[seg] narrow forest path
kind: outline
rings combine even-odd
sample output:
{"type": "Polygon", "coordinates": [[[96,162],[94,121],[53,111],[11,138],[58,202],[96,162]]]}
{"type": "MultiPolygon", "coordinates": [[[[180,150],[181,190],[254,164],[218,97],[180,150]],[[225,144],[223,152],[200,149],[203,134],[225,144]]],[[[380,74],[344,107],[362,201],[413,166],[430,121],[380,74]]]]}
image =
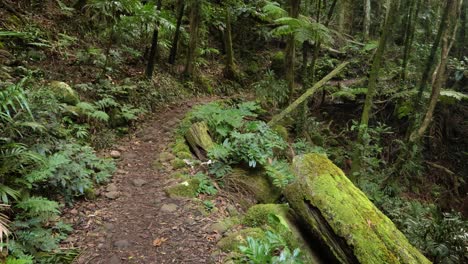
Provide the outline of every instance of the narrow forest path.
{"type": "Polygon", "coordinates": [[[210,262],[210,254],[215,245],[211,234],[207,229],[214,221],[201,213],[193,203],[178,199],[172,199],[166,196],[163,189],[174,181],[171,177],[171,167],[166,165],[161,168],[154,168],[154,162],[158,159],[160,154],[166,151],[173,135],[173,131],[188,110],[196,104],[205,103],[215,98],[202,98],[174,104],[158,112],[140,129],[131,137],[125,140],[117,148],[121,155],[117,163],[117,170],[112,179],[111,183],[103,188],[97,199],[93,201],[84,201],[78,204],[63,217],[71,220],[74,225],[75,231],[67,240],[68,245],[80,248],[81,254],[74,262],[79,264],[90,263],[116,264],[121,263],[205,263],[210,262]]]}

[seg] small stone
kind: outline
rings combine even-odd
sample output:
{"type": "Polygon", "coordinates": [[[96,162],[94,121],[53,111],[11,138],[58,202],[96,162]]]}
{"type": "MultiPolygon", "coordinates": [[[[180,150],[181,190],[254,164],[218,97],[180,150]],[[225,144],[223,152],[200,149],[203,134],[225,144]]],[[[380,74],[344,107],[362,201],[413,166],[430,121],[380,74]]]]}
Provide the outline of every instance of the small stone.
{"type": "Polygon", "coordinates": [[[119,240],[114,242],[114,247],[115,247],[120,250],[122,250],[128,248],[130,246],[130,242],[127,240],[119,240]]]}
{"type": "Polygon", "coordinates": [[[78,213],[78,210],[74,209],[73,208],[70,212],[70,214],[75,215],[79,214],[78,213]]]}
{"type": "Polygon", "coordinates": [[[176,204],[170,203],[169,204],[165,204],[162,206],[160,210],[164,212],[173,212],[177,210],[178,206],[176,204]]]}
{"type": "Polygon", "coordinates": [[[111,191],[113,192],[109,192],[105,193],[105,197],[109,198],[110,199],[117,199],[120,195],[120,193],[116,191],[111,191]]]}
{"type": "Polygon", "coordinates": [[[146,184],[147,184],[147,181],[146,181],[142,179],[134,179],[133,178],[132,183],[135,187],[141,187],[146,184]]]}
{"type": "Polygon", "coordinates": [[[110,153],[110,156],[115,159],[117,159],[121,157],[121,153],[120,152],[116,150],[112,150],[110,153]]]}
{"type": "Polygon", "coordinates": [[[114,184],[112,183],[108,185],[106,189],[107,192],[116,192],[118,191],[118,187],[114,184]]]}
{"type": "Polygon", "coordinates": [[[111,257],[108,262],[110,264],[120,264],[122,263],[120,259],[115,255],[111,257]]]}

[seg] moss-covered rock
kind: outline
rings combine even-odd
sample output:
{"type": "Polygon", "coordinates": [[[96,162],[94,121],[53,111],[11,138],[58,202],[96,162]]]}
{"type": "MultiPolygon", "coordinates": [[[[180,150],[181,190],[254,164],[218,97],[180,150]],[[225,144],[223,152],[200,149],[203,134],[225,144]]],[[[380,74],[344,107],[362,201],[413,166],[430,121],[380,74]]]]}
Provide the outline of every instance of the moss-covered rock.
{"type": "Polygon", "coordinates": [[[288,141],[289,137],[288,131],[286,127],[277,124],[272,127],[273,132],[274,131],[286,141],[288,141]]]}
{"type": "Polygon", "coordinates": [[[264,171],[259,170],[253,171],[249,171],[241,169],[234,169],[232,173],[228,175],[226,175],[224,179],[226,188],[228,189],[237,190],[240,188],[250,194],[256,199],[260,202],[265,203],[273,203],[279,199],[281,195],[281,191],[277,188],[272,185],[269,180],[264,171]]]}
{"type": "Polygon", "coordinates": [[[186,198],[194,198],[197,196],[197,192],[200,182],[198,179],[190,179],[178,184],[174,186],[169,187],[165,189],[165,193],[171,198],[183,197],[186,198]]]}
{"type": "Polygon", "coordinates": [[[294,211],[318,239],[329,248],[331,253],[342,263],[431,263],[419,251],[410,244],[406,238],[396,227],[389,218],[376,208],[368,198],[345,176],[343,172],[326,157],[318,154],[308,154],[295,157],[293,164],[297,178],[295,182],[287,187],[284,193],[294,211]]]}
{"type": "Polygon", "coordinates": [[[218,248],[219,248],[225,252],[229,252],[231,251],[238,250],[239,246],[246,243],[246,241],[247,237],[251,237],[255,239],[261,239],[265,236],[265,232],[260,228],[247,228],[233,233],[221,239],[217,244],[218,248]]]}
{"type": "Polygon", "coordinates": [[[209,229],[211,230],[209,231],[220,233],[218,234],[223,234],[234,226],[240,224],[241,221],[239,217],[229,217],[222,220],[211,225],[209,229]]]}
{"type": "Polygon", "coordinates": [[[71,105],[76,105],[80,101],[78,96],[76,92],[66,83],[57,81],[52,81],[49,85],[49,86],[52,92],[53,91],[55,96],[60,102],[65,103],[71,105]]]}

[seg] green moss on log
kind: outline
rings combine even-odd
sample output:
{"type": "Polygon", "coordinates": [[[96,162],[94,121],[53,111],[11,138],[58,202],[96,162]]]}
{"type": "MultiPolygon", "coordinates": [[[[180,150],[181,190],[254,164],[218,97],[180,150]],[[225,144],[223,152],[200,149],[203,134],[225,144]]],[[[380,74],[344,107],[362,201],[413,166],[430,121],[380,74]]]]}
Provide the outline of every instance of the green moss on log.
{"type": "Polygon", "coordinates": [[[297,177],[297,181],[286,188],[285,195],[294,211],[327,246],[339,261],[343,263],[422,263],[431,263],[419,251],[410,244],[406,238],[386,216],[372,204],[362,191],[355,187],[342,171],[327,158],[318,154],[309,154],[295,157],[293,164],[297,177]]]}

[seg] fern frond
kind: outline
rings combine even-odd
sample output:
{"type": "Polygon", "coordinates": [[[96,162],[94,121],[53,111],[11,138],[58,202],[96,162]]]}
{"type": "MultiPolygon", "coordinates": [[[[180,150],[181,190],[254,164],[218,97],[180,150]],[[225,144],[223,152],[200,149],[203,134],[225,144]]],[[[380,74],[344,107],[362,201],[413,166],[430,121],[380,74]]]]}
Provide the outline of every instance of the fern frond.
{"type": "Polygon", "coordinates": [[[38,218],[45,222],[54,217],[60,213],[58,203],[54,201],[49,200],[43,197],[31,197],[19,202],[15,207],[24,211],[21,215],[22,217],[33,218],[38,218]]]}
{"type": "MultiPolygon", "coordinates": [[[[7,241],[10,234],[11,233],[8,225],[9,225],[10,222],[8,218],[5,214],[1,213],[0,214],[0,245],[3,245],[5,239],[5,241],[7,241]]],[[[0,204],[0,212],[1,212],[7,208],[8,208],[8,205],[2,204],[0,204]]],[[[0,246],[0,252],[4,249],[2,248],[4,247],[0,246]]]]}

